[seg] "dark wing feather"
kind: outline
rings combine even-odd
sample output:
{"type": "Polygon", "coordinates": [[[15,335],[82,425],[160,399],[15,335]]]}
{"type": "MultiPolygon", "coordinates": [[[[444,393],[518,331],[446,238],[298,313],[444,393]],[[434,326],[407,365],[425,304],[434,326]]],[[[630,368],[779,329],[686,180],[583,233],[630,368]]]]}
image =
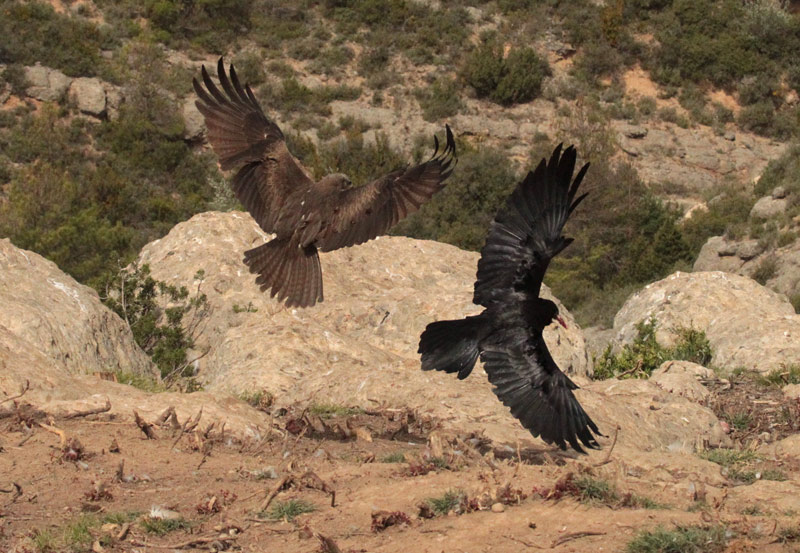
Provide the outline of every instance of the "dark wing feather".
{"type": "Polygon", "coordinates": [[[486,306],[513,291],[522,291],[532,297],[538,297],[543,277],[551,259],[571,243],[572,239],[564,238],[561,233],[569,215],[584,198],[585,194],[576,199],[575,195],[589,165],[585,165],[572,180],[576,159],[575,147],[569,147],[562,153],[559,144],[548,162],[542,161],[515,189],[492,223],[479,261],[473,302],[486,306]]]}
{"type": "Polygon", "coordinates": [[[240,84],[234,68],[230,65],[230,77],[226,74],[221,57],[218,63],[218,76],[222,91],[212,81],[205,67],[201,70],[203,84],[193,79],[194,88],[199,98],[196,105],[205,118],[208,139],[218,156],[223,170],[240,167],[230,183],[236,196],[266,232],[275,232],[281,215],[281,210],[287,197],[299,189],[307,190],[314,184],[307,172],[288,151],[283,134],[278,126],[265,115],[249,86],[240,84]]]}
{"type": "Polygon", "coordinates": [[[433,157],[428,161],[410,168],[393,172],[367,185],[342,191],[331,203],[330,210],[321,216],[328,218],[327,228],[317,241],[322,251],[329,251],[362,243],[384,234],[395,224],[410,214],[418,210],[421,205],[441,189],[455,166],[456,148],[451,129],[446,126],[446,146],[440,153],[438,139],[435,139],[435,151],[433,157]]]}
{"type": "Polygon", "coordinates": [[[578,452],[585,453],[581,445],[595,449],[599,446],[593,434],[601,435],[596,425],[583,409],[571,391],[578,387],[555,365],[540,332],[526,339],[523,332],[513,332],[503,344],[485,344],[481,357],[494,392],[526,429],[546,442],[566,449],[567,443],[578,452]]]}

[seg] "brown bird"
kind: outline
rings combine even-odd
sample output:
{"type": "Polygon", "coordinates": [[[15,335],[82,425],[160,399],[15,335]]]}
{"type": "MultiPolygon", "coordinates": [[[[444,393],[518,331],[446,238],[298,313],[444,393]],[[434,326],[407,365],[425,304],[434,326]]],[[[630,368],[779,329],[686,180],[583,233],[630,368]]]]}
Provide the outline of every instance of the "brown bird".
{"type": "Polygon", "coordinates": [[[271,288],[271,295],[288,306],[307,307],[323,300],[323,285],[318,251],[329,251],[362,243],[383,234],[439,191],[455,165],[456,151],[452,131],[446,125],[446,145],[440,153],[438,140],[435,136],[435,151],[430,160],[416,166],[401,168],[360,187],[351,187],[350,179],[344,174],[330,174],[315,182],[310,174],[288,150],[282,130],[263,112],[249,85],[242,86],[232,65],[228,77],[221,58],[218,63],[218,76],[222,91],[213,83],[204,65],[201,72],[204,86],[193,78],[194,88],[199,98],[196,105],[205,118],[208,140],[219,157],[222,170],[239,168],[231,182],[235,195],[265,232],[277,234],[274,240],[245,252],[244,260],[263,291],[271,288]]]}

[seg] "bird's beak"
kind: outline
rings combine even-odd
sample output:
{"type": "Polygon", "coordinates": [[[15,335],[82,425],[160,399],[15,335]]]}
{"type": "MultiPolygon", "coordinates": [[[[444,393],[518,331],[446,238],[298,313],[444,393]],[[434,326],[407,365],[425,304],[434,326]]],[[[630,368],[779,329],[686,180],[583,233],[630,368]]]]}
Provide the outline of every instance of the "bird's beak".
{"type": "Polygon", "coordinates": [[[566,329],[568,328],[565,322],[561,317],[562,316],[556,316],[556,319],[558,323],[566,329]]]}

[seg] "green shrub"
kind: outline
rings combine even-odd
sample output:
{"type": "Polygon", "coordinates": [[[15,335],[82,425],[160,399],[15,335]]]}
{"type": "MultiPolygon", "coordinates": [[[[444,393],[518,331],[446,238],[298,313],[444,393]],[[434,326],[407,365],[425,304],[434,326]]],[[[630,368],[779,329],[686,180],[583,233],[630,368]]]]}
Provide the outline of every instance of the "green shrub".
{"type": "Polygon", "coordinates": [[[760,284],[764,285],[777,274],[777,258],[773,256],[768,256],[761,260],[753,270],[750,276],[760,284]]]}
{"type": "Polygon", "coordinates": [[[451,511],[459,512],[462,508],[462,504],[466,502],[467,498],[466,493],[461,490],[449,490],[441,496],[429,498],[424,501],[430,506],[433,513],[441,516],[446,515],[451,511]]]}
{"type": "Polygon", "coordinates": [[[463,109],[463,105],[459,93],[460,91],[456,81],[444,79],[438,79],[426,89],[418,89],[415,94],[420,105],[423,111],[423,118],[430,122],[442,120],[453,116],[463,109]]]}
{"type": "Polygon", "coordinates": [[[613,354],[611,346],[607,347],[599,359],[595,360],[594,378],[598,379],[617,378],[647,378],[664,362],[670,360],[684,360],[705,365],[711,361],[712,353],[709,342],[704,332],[689,328],[676,328],[677,337],[675,345],[670,348],[660,345],[656,339],[657,321],[652,317],[650,320],[636,323],[637,334],[632,343],[625,345],[619,353],[613,354]]]}
{"type": "Polygon", "coordinates": [[[292,499],[287,501],[276,501],[273,505],[269,512],[259,514],[259,518],[266,518],[270,520],[284,520],[293,521],[297,516],[315,511],[316,507],[312,504],[303,500],[296,500],[292,499]]]}
{"type": "Polygon", "coordinates": [[[160,370],[161,377],[168,386],[182,377],[191,377],[192,373],[187,357],[187,350],[193,347],[202,327],[202,323],[208,314],[209,306],[206,295],[199,292],[203,277],[203,270],[194,275],[198,286],[191,295],[187,287],[177,287],[151,278],[148,264],[140,267],[134,265],[130,271],[122,270],[117,277],[108,283],[105,296],[101,298],[104,304],[114,311],[130,326],[137,344],[151,357],[160,370]]]}
{"type": "Polygon", "coordinates": [[[218,54],[225,53],[233,42],[252,27],[251,15],[252,3],[245,0],[147,0],[143,3],[144,13],[153,27],[160,32],[160,39],[169,44],[179,45],[186,41],[218,54]]]}
{"type": "Polygon", "coordinates": [[[544,78],[551,74],[549,65],[530,48],[512,49],[504,59],[503,47],[496,35],[486,35],[482,42],[466,59],[461,71],[461,75],[465,82],[474,88],[479,97],[485,97],[503,105],[527,102],[539,96],[544,78]]]}
{"type": "Polygon", "coordinates": [[[737,124],[743,129],[765,136],[771,136],[775,122],[776,113],[773,103],[767,100],[763,100],[747,106],[741,110],[737,119],[737,124]]]}
{"type": "Polygon", "coordinates": [[[671,530],[660,526],[652,530],[641,530],[626,546],[626,553],[722,553],[725,549],[727,540],[726,535],[726,529],[722,526],[709,527],[689,526],[679,526],[671,530]]]}
{"type": "Polygon", "coordinates": [[[0,62],[30,65],[39,62],[46,66],[59,69],[69,76],[95,76],[104,65],[100,50],[111,46],[115,41],[94,23],[83,18],[56,13],[51,5],[38,1],[24,2],[17,0],[6,0],[2,6],[2,17],[0,17],[0,35],[3,39],[0,43],[0,62]]]}

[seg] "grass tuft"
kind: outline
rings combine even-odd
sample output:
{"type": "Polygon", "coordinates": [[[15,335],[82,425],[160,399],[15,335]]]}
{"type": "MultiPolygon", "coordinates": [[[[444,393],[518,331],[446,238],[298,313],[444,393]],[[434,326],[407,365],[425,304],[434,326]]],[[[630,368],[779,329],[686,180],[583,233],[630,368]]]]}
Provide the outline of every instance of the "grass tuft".
{"type": "Polygon", "coordinates": [[[323,403],[313,403],[308,409],[309,414],[316,415],[325,418],[337,416],[352,416],[365,413],[364,409],[359,407],[349,407],[337,404],[323,403]]]}
{"type": "Polygon", "coordinates": [[[446,491],[442,496],[429,498],[424,501],[428,504],[435,515],[445,515],[452,511],[458,511],[462,503],[466,501],[467,497],[465,492],[461,490],[456,489],[446,491]]]}
{"type": "Polygon", "coordinates": [[[677,527],[671,530],[660,526],[652,530],[645,530],[638,533],[626,548],[626,553],[716,553],[724,551],[726,543],[726,529],[722,526],[718,526],[707,528],[697,526],[677,527]]]}
{"type": "Polygon", "coordinates": [[[183,518],[169,519],[154,518],[150,517],[145,517],[141,522],[142,529],[149,533],[162,536],[177,530],[186,529],[191,528],[191,523],[183,518]]]}
{"type": "Polygon", "coordinates": [[[265,518],[271,520],[283,520],[292,521],[296,517],[302,514],[313,512],[317,508],[312,504],[302,500],[293,500],[281,501],[276,502],[268,512],[259,513],[259,518],[265,518]]]}

